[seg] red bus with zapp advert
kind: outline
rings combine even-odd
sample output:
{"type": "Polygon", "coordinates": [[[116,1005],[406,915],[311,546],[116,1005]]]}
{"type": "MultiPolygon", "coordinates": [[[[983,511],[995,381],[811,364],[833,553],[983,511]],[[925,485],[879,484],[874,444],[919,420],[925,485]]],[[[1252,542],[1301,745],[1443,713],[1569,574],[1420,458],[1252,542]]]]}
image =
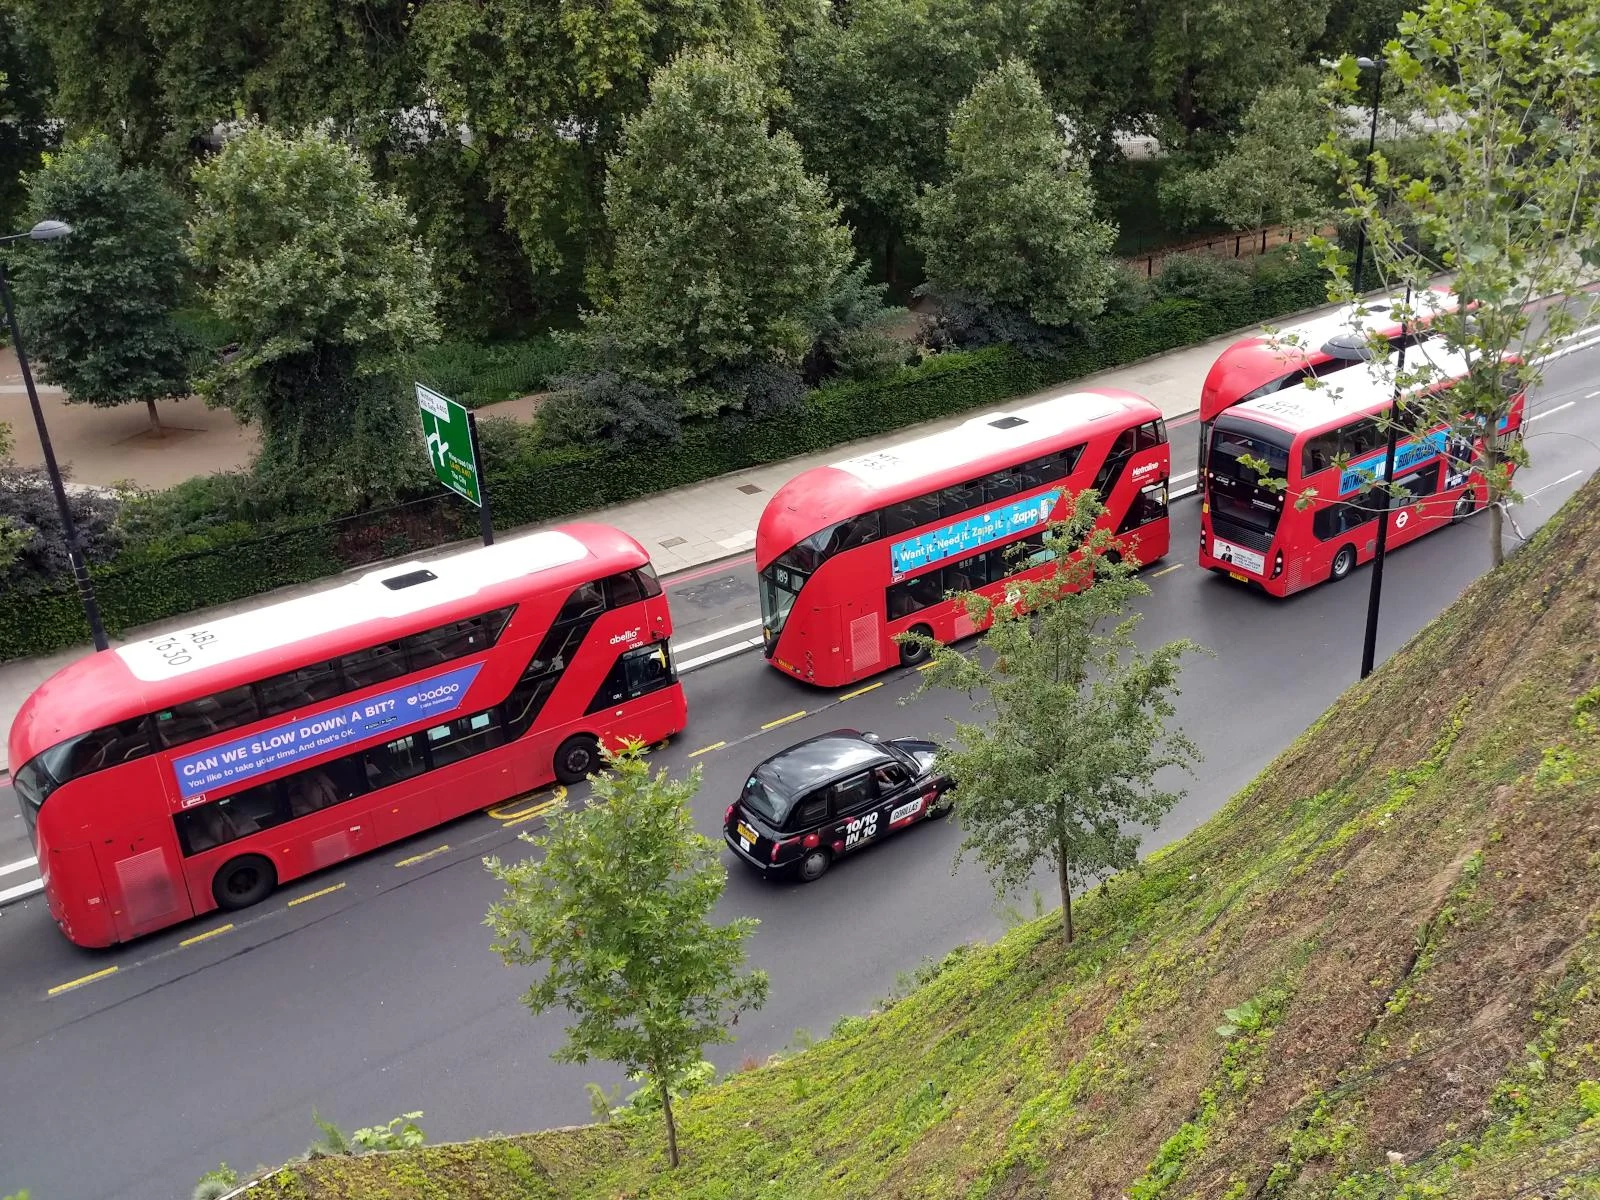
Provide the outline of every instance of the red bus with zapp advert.
{"type": "Polygon", "coordinates": [[[1363,301],[1360,305],[1346,305],[1328,315],[1270,333],[1265,330],[1231,344],[1212,365],[1202,385],[1199,412],[1199,444],[1200,470],[1204,470],[1208,435],[1216,416],[1237,404],[1271,394],[1313,378],[1322,378],[1356,364],[1350,355],[1336,356],[1326,348],[1331,340],[1351,341],[1375,335],[1388,339],[1392,351],[1426,337],[1429,325],[1458,302],[1449,288],[1437,287],[1413,295],[1406,333],[1398,313],[1404,302],[1399,295],[1363,301]]]}
{"type": "MultiPolygon", "coordinates": [[[[1373,556],[1379,518],[1388,521],[1387,547],[1393,549],[1442,526],[1462,520],[1481,507],[1488,490],[1475,465],[1483,447],[1477,429],[1416,428],[1418,408],[1401,407],[1402,430],[1394,461],[1394,491],[1371,489],[1383,474],[1394,385],[1390,366],[1374,363],[1346,371],[1324,386],[1299,385],[1231,407],[1215,421],[1202,477],[1200,565],[1282,597],[1326,580],[1339,580],[1373,556]],[[1266,485],[1258,464],[1266,463],[1268,480],[1286,482],[1282,489],[1266,485]]],[[[1417,397],[1448,388],[1466,374],[1467,360],[1437,337],[1414,348],[1431,362],[1437,377],[1411,391],[1417,397]]],[[[1500,432],[1521,431],[1525,398],[1518,394],[1500,432]]]]}
{"type": "Polygon", "coordinates": [[[1067,515],[1069,498],[1092,486],[1107,507],[1103,522],[1143,564],[1166,555],[1170,538],[1167,504],[1170,453],[1160,409],[1140,396],[1111,388],[1058,395],[1016,410],[979,415],[958,427],[804,472],[775,492],[759,522],[755,549],[766,661],[787,675],[821,686],[839,686],[923,657],[919,647],[896,645],[895,635],[914,630],[948,643],[978,631],[953,595],[964,590],[1002,597],[1005,579],[1017,564],[1005,552],[1021,542],[1039,543],[1048,524],[1067,515]]]}
{"type": "Polygon", "coordinates": [[[663,741],[686,725],[686,704],[667,645],[673,629],[667,602],[644,549],[628,535],[603,525],[573,525],[434,560],[384,567],[343,586],[129,644],[73,663],[46,681],[22,706],[8,736],[14,787],[31,834],[50,911],[68,939],[97,948],[138,937],[210,910],[246,908],[288,881],[558,780],[574,783],[599,766],[599,745],[663,741]]]}

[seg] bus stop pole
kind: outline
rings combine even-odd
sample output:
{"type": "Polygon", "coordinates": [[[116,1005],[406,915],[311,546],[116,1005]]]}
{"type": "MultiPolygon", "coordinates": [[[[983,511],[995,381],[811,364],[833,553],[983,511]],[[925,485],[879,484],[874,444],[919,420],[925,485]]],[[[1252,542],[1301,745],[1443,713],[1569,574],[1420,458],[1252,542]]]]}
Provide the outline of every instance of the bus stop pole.
{"type": "Polygon", "coordinates": [[[480,448],[474,411],[468,410],[466,414],[473,461],[477,475],[480,522],[480,530],[484,546],[492,546],[494,539],[494,535],[486,477],[483,467],[483,459],[480,448]]]}

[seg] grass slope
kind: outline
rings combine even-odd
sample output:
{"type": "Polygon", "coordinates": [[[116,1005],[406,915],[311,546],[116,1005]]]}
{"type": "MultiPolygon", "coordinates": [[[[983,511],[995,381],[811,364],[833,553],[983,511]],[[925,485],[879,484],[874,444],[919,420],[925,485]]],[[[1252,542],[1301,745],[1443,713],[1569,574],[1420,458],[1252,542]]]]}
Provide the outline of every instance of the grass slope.
{"type": "Polygon", "coordinates": [[[845,1020],[829,1040],[779,1064],[745,1071],[683,1104],[684,1168],[668,1175],[655,1118],[280,1169],[251,1198],[401,1200],[684,1196],[754,1200],[824,1197],[1080,1197],[1095,1200],[1447,1197],[1458,1200],[1600,1195],[1600,917],[1600,479],[1505,567],[1479,583],[1364,685],[1357,686],[1207,826],[1084,902],[1078,944],[1064,951],[1053,918],[1018,928],[993,946],[957,952],[925,987],[869,1019],[845,1020]]]}

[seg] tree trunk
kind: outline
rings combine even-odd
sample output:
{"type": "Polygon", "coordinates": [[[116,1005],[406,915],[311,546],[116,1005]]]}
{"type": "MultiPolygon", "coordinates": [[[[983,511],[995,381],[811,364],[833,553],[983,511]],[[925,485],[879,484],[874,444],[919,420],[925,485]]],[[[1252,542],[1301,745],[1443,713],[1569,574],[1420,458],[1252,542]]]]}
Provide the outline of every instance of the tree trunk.
{"type": "Polygon", "coordinates": [[[1059,847],[1057,856],[1059,884],[1063,908],[1064,932],[1065,945],[1070,946],[1075,938],[1072,913],[1070,887],[1068,872],[1068,856],[1064,847],[1059,847]]]}
{"type": "Polygon", "coordinates": [[[897,281],[897,266],[895,252],[898,239],[894,231],[890,230],[886,235],[884,246],[884,269],[886,282],[892,285],[897,281]]]}
{"type": "Polygon", "coordinates": [[[1499,503],[1489,503],[1488,508],[1488,520],[1492,565],[1497,568],[1504,563],[1503,529],[1504,513],[1499,503]]]}
{"type": "Polygon", "coordinates": [[[156,436],[162,436],[163,431],[155,399],[147,397],[146,401],[150,427],[150,431],[156,436]]]}
{"type": "Polygon", "coordinates": [[[670,1169],[676,1169],[680,1163],[675,1123],[669,1086],[663,1080],[659,1086],[666,1128],[670,1169]]]}

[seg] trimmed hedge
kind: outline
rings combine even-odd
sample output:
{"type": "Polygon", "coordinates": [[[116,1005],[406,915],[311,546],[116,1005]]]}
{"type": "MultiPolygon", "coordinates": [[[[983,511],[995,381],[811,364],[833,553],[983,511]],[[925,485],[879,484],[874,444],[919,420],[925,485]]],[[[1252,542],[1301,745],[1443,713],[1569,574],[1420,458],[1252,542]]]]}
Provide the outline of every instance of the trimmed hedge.
{"type": "MultiPolygon", "coordinates": [[[[796,409],[755,420],[735,413],[685,424],[682,439],[664,454],[659,446],[628,455],[578,448],[521,448],[485,467],[497,528],[538,523],[698,482],[732,471],[783,460],[983,407],[1326,302],[1326,277],[1319,269],[1286,268],[1243,289],[1233,304],[1165,298],[1133,314],[1104,318],[1084,341],[1059,358],[1028,358],[1009,346],[942,355],[885,380],[843,384],[816,390],[796,409]]],[[[210,549],[163,556],[147,552],[92,570],[107,628],[114,632],[333,574],[343,569],[470,536],[476,522],[458,501],[436,497],[398,509],[221,544],[210,549]]],[[[0,660],[42,654],[89,640],[75,590],[70,584],[10,597],[0,609],[0,660]]]]}

